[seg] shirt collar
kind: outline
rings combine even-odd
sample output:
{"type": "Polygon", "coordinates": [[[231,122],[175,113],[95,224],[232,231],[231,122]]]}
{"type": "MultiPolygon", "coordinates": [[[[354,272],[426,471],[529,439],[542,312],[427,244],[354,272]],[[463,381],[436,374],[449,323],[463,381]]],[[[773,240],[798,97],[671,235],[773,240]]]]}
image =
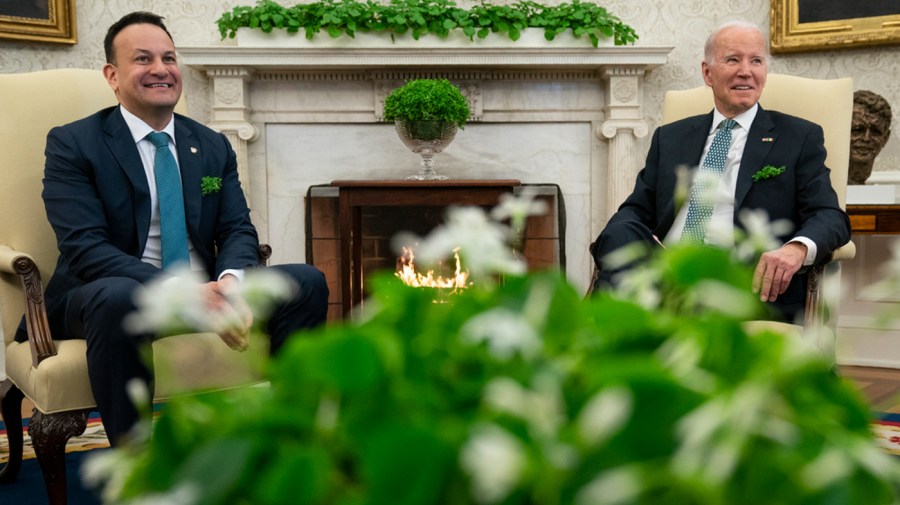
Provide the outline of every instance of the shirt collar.
{"type": "MultiPolygon", "coordinates": [[[[736,116],[732,119],[737,122],[744,131],[748,131],[754,120],[759,108],[759,103],[753,105],[750,109],[736,116]]],[[[713,120],[711,129],[711,133],[715,132],[718,126],[726,117],[716,109],[713,110],[713,120]]]]}
{"type": "MultiPolygon", "coordinates": [[[[123,106],[120,105],[119,108],[136,144],[150,133],[156,131],[141,119],[129,111],[123,106]]],[[[173,143],[175,143],[174,128],[174,113],[171,119],[162,131],[169,136],[173,143]]]]}

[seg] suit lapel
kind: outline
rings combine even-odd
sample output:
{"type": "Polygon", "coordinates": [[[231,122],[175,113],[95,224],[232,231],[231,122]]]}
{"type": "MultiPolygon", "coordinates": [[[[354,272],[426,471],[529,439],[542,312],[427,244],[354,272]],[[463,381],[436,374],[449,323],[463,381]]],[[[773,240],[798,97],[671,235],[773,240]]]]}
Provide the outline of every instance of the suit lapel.
{"type": "Polygon", "coordinates": [[[742,157],[735,192],[735,215],[738,212],[753,182],[753,175],[763,167],[763,163],[777,139],[778,135],[775,130],[775,126],[767,112],[760,105],[750,129],[742,157]]]}
{"type": "Polygon", "coordinates": [[[198,237],[200,223],[202,198],[201,191],[202,163],[202,152],[196,138],[186,124],[176,114],[175,119],[175,134],[176,146],[182,179],[186,217],[188,229],[191,236],[198,237]]]}
{"type": "Polygon", "coordinates": [[[135,198],[134,204],[135,227],[137,231],[139,246],[138,250],[143,251],[149,231],[151,215],[151,198],[148,181],[141,158],[131,133],[126,124],[120,110],[116,108],[108,117],[104,126],[104,141],[121,169],[126,175],[133,186],[135,198]]]}

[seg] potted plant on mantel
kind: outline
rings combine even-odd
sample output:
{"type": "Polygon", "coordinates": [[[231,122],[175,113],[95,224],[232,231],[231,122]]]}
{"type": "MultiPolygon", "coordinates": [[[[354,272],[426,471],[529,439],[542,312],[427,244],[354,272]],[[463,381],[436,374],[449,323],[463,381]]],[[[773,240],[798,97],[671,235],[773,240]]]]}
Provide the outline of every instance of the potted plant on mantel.
{"type": "Polygon", "coordinates": [[[419,174],[406,177],[413,180],[444,180],[449,178],[435,173],[433,155],[440,152],[453,141],[458,128],[463,128],[470,115],[467,101],[458,88],[446,79],[414,79],[395,89],[386,97],[384,107],[384,119],[395,123],[396,131],[407,147],[422,157],[422,169],[419,174]]]}
{"type": "Polygon", "coordinates": [[[604,40],[611,39],[617,45],[633,44],[638,38],[634,30],[604,8],[594,3],[574,0],[570,3],[547,5],[525,0],[506,5],[495,5],[483,2],[468,9],[460,8],[451,0],[390,0],[389,4],[369,0],[321,0],[285,7],[272,0],[259,0],[255,6],[236,6],[216,21],[222,38],[234,38],[240,29],[259,30],[267,35],[280,30],[294,35],[302,29],[307,40],[311,40],[323,30],[334,39],[344,35],[353,39],[358,34],[387,33],[392,43],[398,37],[409,35],[417,42],[424,35],[432,34],[444,42],[451,35],[460,33],[471,42],[480,41],[493,33],[518,42],[527,28],[541,30],[545,41],[556,41],[566,37],[589,41],[595,48],[604,40]]]}

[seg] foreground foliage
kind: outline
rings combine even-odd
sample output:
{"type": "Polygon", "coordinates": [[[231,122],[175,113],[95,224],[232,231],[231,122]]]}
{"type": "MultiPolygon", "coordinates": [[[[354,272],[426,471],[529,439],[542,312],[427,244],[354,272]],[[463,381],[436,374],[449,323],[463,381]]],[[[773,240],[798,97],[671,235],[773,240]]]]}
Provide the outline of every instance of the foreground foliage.
{"type": "Polygon", "coordinates": [[[543,28],[546,40],[553,40],[556,36],[569,30],[577,37],[587,37],[595,48],[601,39],[613,38],[615,45],[633,44],[639,38],[633,29],[595,3],[576,0],[556,5],[546,5],[527,0],[507,5],[495,5],[484,2],[467,9],[460,8],[451,0],[390,0],[389,4],[368,0],[322,0],[285,7],[271,0],[259,0],[255,6],[237,6],[216,20],[222,38],[233,38],[239,28],[253,28],[268,33],[275,29],[283,29],[290,33],[295,33],[303,29],[308,40],[323,31],[333,38],[343,35],[354,37],[357,32],[385,32],[395,35],[410,34],[415,40],[428,33],[445,38],[452,30],[461,30],[471,41],[476,37],[482,39],[491,34],[506,36],[514,41],[520,38],[522,30],[529,28],[543,28]]]}
{"type": "Polygon", "coordinates": [[[877,449],[870,433],[868,409],[852,386],[840,379],[814,348],[772,332],[748,335],[729,306],[740,305],[742,316],[762,309],[746,289],[750,274],[723,251],[682,246],[665,251],[651,266],[653,280],[644,288],[658,292],[652,307],[604,295],[586,301],[556,272],[507,277],[500,284],[480,283],[446,303],[433,303],[429,290],[408,288],[391,278],[378,279],[364,322],[329,327],[293,340],[271,366],[271,386],[172,401],[156,423],[148,447],[120,449],[108,456],[118,471],[109,492],[121,484],[120,502],[141,498],[143,503],[254,504],[672,504],[882,504],[896,500],[897,462],[877,449]],[[710,298],[731,300],[732,304],[704,303],[710,298]]]}

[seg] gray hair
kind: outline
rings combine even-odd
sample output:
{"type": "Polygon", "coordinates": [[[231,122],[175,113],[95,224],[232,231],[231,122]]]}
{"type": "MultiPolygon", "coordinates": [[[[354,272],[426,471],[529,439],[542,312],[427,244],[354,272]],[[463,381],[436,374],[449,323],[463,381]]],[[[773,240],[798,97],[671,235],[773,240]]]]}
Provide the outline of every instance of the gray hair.
{"type": "Polygon", "coordinates": [[[759,33],[763,40],[765,45],[765,53],[767,65],[771,63],[771,59],[769,47],[769,40],[765,33],[756,24],[742,20],[732,20],[721,24],[710,34],[705,43],[704,50],[704,60],[708,66],[715,63],[716,38],[722,31],[732,28],[736,28],[755,31],[759,33]]]}

